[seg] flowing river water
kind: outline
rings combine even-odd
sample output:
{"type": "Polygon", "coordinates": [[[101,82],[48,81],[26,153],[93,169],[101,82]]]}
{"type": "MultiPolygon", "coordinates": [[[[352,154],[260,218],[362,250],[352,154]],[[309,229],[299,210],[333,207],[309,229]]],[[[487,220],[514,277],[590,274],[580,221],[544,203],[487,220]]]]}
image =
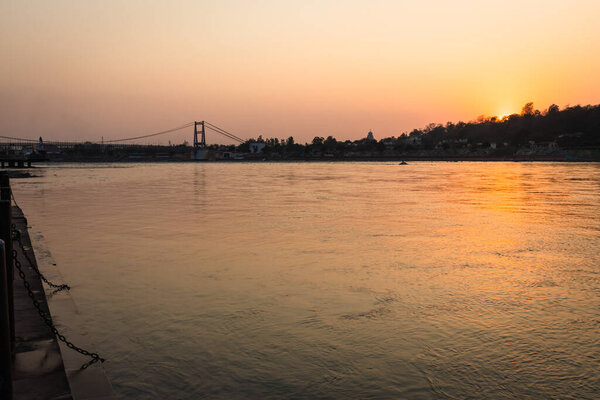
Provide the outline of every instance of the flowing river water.
{"type": "Polygon", "coordinates": [[[36,170],[37,178],[13,180],[15,195],[35,234],[42,235],[75,301],[98,352],[109,360],[104,366],[120,398],[151,399],[376,399],[553,398],[594,399],[600,392],[600,163],[451,163],[447,162],[379,163],[304,163],[47,164],[36,170]]]}

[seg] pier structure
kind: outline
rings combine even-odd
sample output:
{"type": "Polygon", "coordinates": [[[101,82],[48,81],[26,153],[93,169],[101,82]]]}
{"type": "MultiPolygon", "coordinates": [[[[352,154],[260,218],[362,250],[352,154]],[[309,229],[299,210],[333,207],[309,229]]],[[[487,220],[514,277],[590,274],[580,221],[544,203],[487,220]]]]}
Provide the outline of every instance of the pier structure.
{"type": "Polygon", "coordinates": [[[42,149],[42,145],[26,140],[14,140],[10,142],[0,142],[0,168],[19,168],[30,167],[33,162],[45,161],[46,159],[45,155],[38,150],[42,149]]]}
{"type": "Polygon", "coordinates": [[[10,155],[5,154],[0,156],[0,167],[3,168],[7,167],[12,168],[26,168],[24,167],[30,168],[32,163],[36,161],[43,161],[42,157],[38,158],[32,157],[22,154],[18,154],[10,155]]]}

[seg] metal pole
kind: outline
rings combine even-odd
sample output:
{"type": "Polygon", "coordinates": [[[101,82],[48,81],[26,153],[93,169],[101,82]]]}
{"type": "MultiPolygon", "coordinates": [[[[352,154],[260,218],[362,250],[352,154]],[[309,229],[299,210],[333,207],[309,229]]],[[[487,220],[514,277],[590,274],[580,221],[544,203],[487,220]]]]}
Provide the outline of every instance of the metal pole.
{"type": "Polygon", "coordinates": [[[5,254],[8,301],[8,311],[10,327],[10,336],[13,344],[15,339],[14,322],[14,303],[13,290],[14,272],[11,254],[13,249],[12,242],[12,221],[11,190],[9,176],[5,171],[0,174],[0,239],[4,241],[5,245],[5,254]]]}
{"type": "Polygon", "coordinates": [[[12,368],[11,370],[12,360],[11,331],[8,312],[9,306],[7,284],[7,266],[5,254],[6,248],[4,241],[0,240],[0,398],[9,400],[12,399],[12,368]]]}

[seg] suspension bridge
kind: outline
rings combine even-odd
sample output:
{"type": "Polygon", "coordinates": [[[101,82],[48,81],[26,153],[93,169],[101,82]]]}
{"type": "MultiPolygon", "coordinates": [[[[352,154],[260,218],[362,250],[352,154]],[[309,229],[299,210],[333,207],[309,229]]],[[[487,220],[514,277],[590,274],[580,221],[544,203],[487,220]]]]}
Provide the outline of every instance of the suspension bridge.
{"type": "MultiPolygon", "coordinates": [[[[193,121],[180,126],[157,132],[137,136],[115,139],[96,141],[64,141],[44,140],[44,143],[50,144],[66,148],[84,144],[124,145],[140,145],[140,140],[162,136],[193,127],[194,131],[194,147],[206,147],[206,132],[210,131],[238,143],[244,143],[245,140],[226,130],[215,125],[207,121],[193,121]]],[[[39,142],[39,139],[4,136],[0,135],[0,146],[13,145],[31,145],[39,142]]]]}
{"type": "Polygon", "coordinates": [[[158,147],[164,147],[164,145],[146,143],[148,139],[164,136],[193,128],[193,144],[190,159],[207,159],[206,133],[213,134],[220,138],[225,138],[237,144],[243,144],[246,140],[218,126],[207,121],[194,121],[168,129],[151,133],[129,137],[96,141],[61,141],[26,138],[0,135],[0,161],[3,165],[23,167],[26,163],[29,167],[32,161],[41,161],[45,159],[44,154],[50,149],[55,149],[59,151],[71,149],[81,146],[99,145],[104,148],[133,150],[137,148],[158,147]]]}

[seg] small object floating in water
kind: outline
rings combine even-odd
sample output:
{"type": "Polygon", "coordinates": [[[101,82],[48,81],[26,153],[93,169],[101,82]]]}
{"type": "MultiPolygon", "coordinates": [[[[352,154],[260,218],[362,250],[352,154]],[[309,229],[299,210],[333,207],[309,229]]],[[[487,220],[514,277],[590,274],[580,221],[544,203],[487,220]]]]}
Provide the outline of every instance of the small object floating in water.
{"type": "Polygon", "coordinates": [[[399,165],[406,165],[408,164],[404,161],[403,160],[400,164],[399,162],[399,165]]]}

